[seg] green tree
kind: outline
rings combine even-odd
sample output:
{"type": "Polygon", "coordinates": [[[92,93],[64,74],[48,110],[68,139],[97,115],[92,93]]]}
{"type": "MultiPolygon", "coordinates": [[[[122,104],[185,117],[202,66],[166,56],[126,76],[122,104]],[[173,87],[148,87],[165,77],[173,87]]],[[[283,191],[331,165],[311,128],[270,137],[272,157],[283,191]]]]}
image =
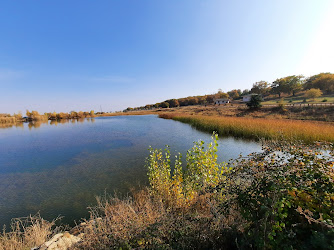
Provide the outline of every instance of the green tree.
{"type": "Polygon", "coordinates": [[[261,103],[263,100],[261,96],[259,95],[252,95],[251,98],[251,100],[245,104],[251,109],[256,109],[262,107],[261,103]]]}
{"type": "Polygon", "coordinates": [[[296,93],[302,90],[303,80],[301,80],[305,77],[302,75],[295,75],[286,77],[287,79],[287,90],[295,96],[296,93]]]}
{"type": "Polygon", "coordinates": [[[260,81],[255,83],[254,82],[252,89],[251,88],[251,93],[259,94],[264,95],[268,94],[271,88],[270,87],[268,83],[269,82],[264,81],[260,81]]]}
{"type": "Polygon", "coordinates": [[[271,93],[276,94],[280,97],[281,97],[281,93],[293,94],[294,97],[298,91],[302,90],[302,80],[300,80],[304,77],[301,75],[295,76],[297,75],[292,75],[294,76],[289,76],[277,79],[271,84],[271,93]]]}

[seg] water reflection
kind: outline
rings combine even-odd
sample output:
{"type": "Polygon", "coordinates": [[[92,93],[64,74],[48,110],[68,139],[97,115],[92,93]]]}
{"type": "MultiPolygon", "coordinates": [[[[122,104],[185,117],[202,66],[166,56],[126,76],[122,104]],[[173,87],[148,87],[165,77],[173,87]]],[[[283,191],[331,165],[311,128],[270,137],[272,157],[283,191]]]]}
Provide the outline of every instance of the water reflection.
{"type": "Polygon", "coordinates": [[[76,119],[68,119],[48,120],[39,120],[26,122],[8,123],[0,123],[0,129],[13,128],[24,128],[26,124],[29,130],[34,129],[40,128],[43,124],[49,125],[53,125],[57,126],[58,124],[62,124],[73,123],[71,124],[79,123],[90,122],[94,123],[95,122],[95,118],[80,118],[76,119]]]}
{"type": "Polygon", "coordinates": [[[0,129],[5,128],[3,129],[15,127],[18,128],[24,128],[24,123],[20,122],[18,123],[0,123],[0,129]]]}

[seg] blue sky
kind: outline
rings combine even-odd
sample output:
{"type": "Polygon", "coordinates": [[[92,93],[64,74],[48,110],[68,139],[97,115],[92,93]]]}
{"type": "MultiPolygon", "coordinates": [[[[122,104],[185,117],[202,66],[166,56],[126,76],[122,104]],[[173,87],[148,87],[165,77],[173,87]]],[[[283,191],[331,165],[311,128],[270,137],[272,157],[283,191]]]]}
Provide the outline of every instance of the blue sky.
{"type": "Polygon", "coordinates": [[[84,0],[30,1],[2,0],[0,10],[0,112],[12,113],[28,109],[43,112],[55,111],[90,110],[116,111],[131,107],[154,103],[172,98],[215,93],[220,88],[225,91],[237,88],[243,89],[250,88],[255,81],[265,80],[270,82],[280,77],[296,74],[308,76],[322,72],[334,72],[334,38],[332,30],[334,26],[334,2],[330,0],[262,0],[245,1],[183,0],[122,0],[92,1],[84,0]]]}

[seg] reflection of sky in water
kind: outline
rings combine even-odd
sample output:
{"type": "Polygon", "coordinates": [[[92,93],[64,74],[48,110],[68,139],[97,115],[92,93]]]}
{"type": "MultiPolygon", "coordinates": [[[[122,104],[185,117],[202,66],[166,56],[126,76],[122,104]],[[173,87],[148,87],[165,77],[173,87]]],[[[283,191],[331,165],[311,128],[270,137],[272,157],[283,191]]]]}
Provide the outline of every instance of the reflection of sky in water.
{"type": "MultiPolygon", "coordinates": [[[[60,215],[65,216],[63,221],[68,223],[74,220],[78,220],[88,214],[87,206],[94,205],[96,195],[102,195],[106,192],[112,194],[116,191],[125,194],[133,187],[146,184],[145,160],[148,155],[148,147],[164,148],[166,144],[170,146],[171,153],[181,152],[185,156],[187,150],[193,146],[193,142],[200,139],[209,142],[212,135],[192,129],[189,125],[169,120],[160,119],[155,116],[149,116],[125,116],[97,118],[93,120],[69,121],[58,123],[54,122],[40,123],[35,126],[26,124],[23,126],[0,129],[0,225],[9,222],[11,218],[25,216],[40,211],[42,216],[46,219],[51,219],[60,215]]],[[[253,142],[228,138],[222,138],[219,142],[219,158],[222,162],[237,157],[240,153],[247,154],[251,152],[260,150],[260,146],[253,142]]]]}

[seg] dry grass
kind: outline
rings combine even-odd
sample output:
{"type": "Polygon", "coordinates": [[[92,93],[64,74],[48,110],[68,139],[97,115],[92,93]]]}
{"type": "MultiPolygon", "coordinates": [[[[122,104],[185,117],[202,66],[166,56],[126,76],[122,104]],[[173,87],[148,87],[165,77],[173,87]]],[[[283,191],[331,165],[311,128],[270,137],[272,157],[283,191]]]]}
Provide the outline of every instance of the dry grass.
{"type": "Polygon", "coordinates": [[[86,226],[83,231],[85,234],[83,242],[81,247],[92,249],[99,249],[113,246],[114,247],[125,245],[134,238],[142,234],[150,225],[155,223],[161,216],[165,215],[166,212],[163,207],[162,203],[156,202],[151,198],[147,190],[144,190],[139,192],[132,197],[128,197],[124,199],[115,198],[105,199],[98,198],[98,205],[90,210],[91,216],[90,220],[85,222],[86,226]]]}
{"type": "Polygon", "coordinates": [[[303,121],[294,120],[272,119],[255,118],[233,117],[208,116],[190,115],[186,115],[178,113],[170,113],[168,114],[161,114],[160,117],[170,119],[172,119],[190,124],[196,128],[207,131],[217,131],[219,135],[231,135],[231,136],[255,139],[263,138],[268,139],[277,139],[282,137],[289,140],[302,140],[308,143],[312,143],[316,141],[323,141],[334,142],[334,124],[327,122],[303,121]]]}
{"type": "Polygon", "coordinates": [[[152,196],[148,190],[142,190],[129,197],[122,199],[117,198],[103,199],[98,199],[98,205],[91,209],[91,219],[82,224],[86,225],[80,231],[84,233],[82,244],[76,247],[82,249],[114,249],[145,248],[152,249],[161,248],[162,245],[167,249],[173,249],[173,245],[185,248],[195,248],[208,246],[212,248],[213,242],[217,241],[216,236],[212,233],[217,225],[213,220],[213,215],[207,202],[209,198],[203,195],[196,198],[191,207],[175,208],[166,206],[163,201],[154,196],[152,196]]]}
{"type": "Polygon", "coordinates": [[[0,234],[0,250],[12,250],[29,249],[33,247],[38,246],[42,244],[46,241],[51,238],[52,235],[56,233],[59,229],[58,227],[55,227],[55,221],[49,222],[41,218],[40,215],[36,215],[25,218],[14,219],[11,225],[11,231],[6,233],[5,228],[2,234],[0,234]]]}
{"type": "Polygon", "coordinates": [[[17,121],[18,120],[14,117],[0,117],[0,124],[15,124],[17,121]]]}

